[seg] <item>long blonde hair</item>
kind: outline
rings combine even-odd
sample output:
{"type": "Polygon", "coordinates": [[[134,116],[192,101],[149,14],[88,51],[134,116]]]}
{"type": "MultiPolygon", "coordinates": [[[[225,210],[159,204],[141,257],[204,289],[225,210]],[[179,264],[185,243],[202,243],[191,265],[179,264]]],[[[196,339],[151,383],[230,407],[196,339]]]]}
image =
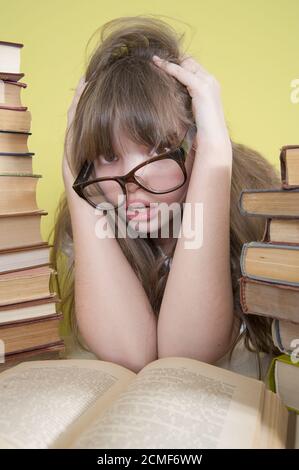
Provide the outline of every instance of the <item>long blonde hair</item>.
{"type": "MultiPolygon", "coordinates": [[[[92,161],[100,154],[113,155],[113,133],[120,128],[135,142],[153,148],[176,141],[180,127],[186,128],[194,122],[191,98],[185,86],[169,75],[161,71],[150,62],[153,53],[178,64],[183,54],[181,43],[182,39],[170,25],[162,20],[148,15],[113,19],[101,27],[101,39],[90,58],[85,75],[87,85],[79,101],[72,127],[72,145],[67,159],[74,175],[78,173],[85,159],[92,161]]],[[[246,217],[240,214],[238,200],[242,189],[280,187],[280,178],[274,167],[258,152],[244,145],[232,141],[233,153],[230,220],[230,240],[231,270],[235,313],[246,326],[236,342],[245,336],[245,345],[249,350],[257,352],[278,353],[272,342],[269,319],[253,315],[247,316],[243,314],[239,301],[240,255],[244,242],[260,240],[264,229],[264,220],[257,217],[246,217]]],[[[66,196],[63,192],[56,211],[54,227],[49,236],[49,243],[53,243],[50,260],[58,274],[56,289],[61,297],[61,308],[68,320],[68,325],[80,345],[85,348],[77,326],[74,301],[74,264],[71,221],[66,196]]],[[[168,275],[163,257],[151,238],[115,238],[143,286],[155,314],[158,315],[168,275]]]]}

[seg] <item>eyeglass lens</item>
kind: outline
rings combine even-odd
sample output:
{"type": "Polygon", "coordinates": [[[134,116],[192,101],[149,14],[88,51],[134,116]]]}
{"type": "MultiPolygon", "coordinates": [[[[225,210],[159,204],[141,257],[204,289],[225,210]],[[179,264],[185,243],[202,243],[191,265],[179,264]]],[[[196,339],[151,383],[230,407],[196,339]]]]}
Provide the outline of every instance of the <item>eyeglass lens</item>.
{"type": "MultiPolygon", "coordinates": [[[[143,188],[162,193],[169,191],[174,190],[182,185],[184,181],[184,174],[178,162],[170,158],[166,158],[160,160],[148,163],[140,168],[134,173],[137,181],[141,184],[143,188]]],[[[83,190],[86,198],[100,209],[106,209],[111,205],[115,207],[121,206],[125,201],[125,196],[121,185],[116,181],[107,179],[107,180],[88,184],[83,190]]],[[[118,165],[103,165],[103,170],[96,177],[114,177],[120,174],[118,165]]]]}

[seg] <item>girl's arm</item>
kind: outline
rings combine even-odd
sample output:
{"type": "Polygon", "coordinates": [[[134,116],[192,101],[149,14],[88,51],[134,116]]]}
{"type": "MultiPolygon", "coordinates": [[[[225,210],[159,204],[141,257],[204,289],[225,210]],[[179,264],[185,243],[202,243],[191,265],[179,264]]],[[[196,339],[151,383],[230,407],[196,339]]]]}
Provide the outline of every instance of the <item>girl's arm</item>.
{"type": "Polygon", "coordinates": [[[193,109],[198,130],[196,138],[196,152],[185,203],[181,234],[178,239],[160,310],[158,322],[158,357],[175,356],[185,356],[208,362],[215,362],[227,352],[240,327],[233,314],[233,297],[230,268],[230,194],[232,159],[232,149],[220,103],[219,84],[192,59],[188,58],[180,66],[166,61],[158,65],[188,86],[189,93],[192,97],[193,109]],[[186,229],[190,223],[185,210],[188,204],[192,204],[191,219],[194,228],[196,202],[203,204],[203,238],[201,247],[186,249],[185,244],[191,243],[186,229]]]}
{"type": "MultiPolygon", "coordinates": [[[[76,316],[80,332],[89,348],[101,359],[117,363],[137,372],[144,366],[157,358],[157,347],[156,334],[157,322],[145,292],[139,280],[127,260],[116,240],[111,229],[112,238],[97,238],[95,231],[96,225],[100,218],[106,218],[108,230],[110,226],[105,214],[95,214],[96,210],[76,194],[72,187],[74,179],[64,155],[63,164],[63,175],[68,205],[71,217],[74,245],[75,271],[75,300],[76,316]]],[[[74,115],[76,105],[82,92],[82,81],[80,83],[68,114],[69,125],[74,115]]]]}
{"type": "MultiPolygon", "coordinates": [[[[185,241],[190,243],[182,228],[182,237],[178,239],[170,273],[167,282],[158,319],[158,356],[185,356],[208,362],[215,362],[227,352],[232,340],[233,316],[233,300],[230,269],[229,227],[230,219],[229,214],[231,159],[229,150],[222,146],[218,149],[208,150],[195,160],[185,203],[194,205],[198,201],[203,202],[203,245],[197,249],[188,249],[184,248],[185,241]],[[223,159],[216,166],[212,162],[213,158],[223,159]]],[[[184,212],[182,227],[188,222],[184,212]]]]}

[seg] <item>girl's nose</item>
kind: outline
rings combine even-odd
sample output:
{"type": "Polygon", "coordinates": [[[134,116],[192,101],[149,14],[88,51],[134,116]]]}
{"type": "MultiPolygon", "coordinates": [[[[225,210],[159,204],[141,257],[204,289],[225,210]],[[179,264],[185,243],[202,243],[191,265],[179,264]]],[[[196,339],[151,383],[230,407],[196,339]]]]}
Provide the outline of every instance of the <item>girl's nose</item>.
{"type": "Polygon", "coordinates": [[[127,193],[132,193],[137,192],[135,191],[139,188],[142,189],[144,188],[140,188],[140,187],[137,183],[131,182],[130,182],[126,184],[127,193]]]}

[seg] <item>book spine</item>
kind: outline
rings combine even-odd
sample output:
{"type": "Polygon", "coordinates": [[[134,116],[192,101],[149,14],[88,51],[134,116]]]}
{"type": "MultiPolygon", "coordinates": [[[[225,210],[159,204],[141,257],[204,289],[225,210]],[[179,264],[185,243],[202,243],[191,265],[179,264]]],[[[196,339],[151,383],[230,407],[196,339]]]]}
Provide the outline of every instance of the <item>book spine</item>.
{"type": "Polygon", "coordinates": [[[282,186],[283,190],[292,190],[299,189],[299,186],[297,185],[291,185],[287,183],[282,183],[282,186]]]}
{"type": "Polygon", "coordinates": [[[15,173],[3,172],[5,173],[0,173],[0,177],[20,177],[25,178],[23,177],[30,178],[41,178],[44,176],[40,174],[36,174],[20,173],[15,173]]]}
{"type": "Polygon", "coordinates": [[[240,258],[240,264],[241,272],[242,276],[246,276],[245,261],[246,254],[247,252],[248,246],[250,242],[243,244],[241,253],[240,258]]]}
{"type": "Polygon", "coordinates": [[[4,72],[0,72],[0,79],[3,80],[8,80],[17,82],[26,75],[23,73],[16,73],[4,72]]]}
{"type": "Polygon", "coordinates": [[[6,156],[27,157],[35,155],[36,154],[31,152],[23,153],[14,153],[0,152],[0,156],[6,156]]]}
{"type": "Polygon", "coordinates": [[[247,281],[245,277],[241,277],[239,280],[240,298],[240,303],[243,313],[248,313],[248,307],[246,303],[246,296],[245,292],[246,286],[247,281]]]}
{"type": "Polygon", "coordinates": [[[23,349],[17,352],[12,352],[5,354],[5,359],[9,360],[13,360],[17,355],[21,356],[26,355],[31,353],[34,354],[38,354],[41,350],[45,349],[49,351],[49,352],[55,350],[65,350],[65,344],[57,341],[56,342],[50,343],[45,344],[40,347],[36,348],[29,348],[23,349]]]}
{"type": "Polygon", "coordinates": [[[22,43],[13,42],[9,41],[2,41],[1,39],[0,44],[2,44],[3,45],[15,47],[22,48],[24,47],[24,44],[22,43]]]}
{"type": "MultiPolygon", "coordinates": [[[[254,193],[258,194],[263,193],[285,193],[284,189],[276,189],[273,188],[269,189],[245,189],[241,191],[238,202],[238,207],[241,214],[245,216],[254,217],[272,218],[287,219],[299,219],[299,211],[297,215],[286,214],[285,213],[275,214],[264,213],[250,212],[245,209],[243,201],[244,195],[248,193],[254,193]]],[[[292,187],[290,192],[299,192],[299,187],[292,187]]]]}
{"type": "Polygon", "coordinates": [[[16,111],[27,111],[28,107],[20,106],[16,107],[18,106],[10,106],[0,105],[0,109],[16,111]]]}
{"type": "Polygon", "coordinates": [[[288,187],[286,172],[286,148],[284,147],[281,148],[280,157],[280,169],[282,186],[283,188],[288,187]]]}
{"type": "Polygon", "coordinates": [[[271,249],[275,248],[280,249],[280,248],[285,249],[294,250],[298,251],[299,249],[299,244],[293,243],[295,244],[284,244],[276,242],[271,244],[262,242],[260,241],[252,241],[252,242],[244,243],[250,247],[255,247],[259,248],[259,247],[263,248],[267,248],[271,249]]]}
{"type": "Polygon", "coordinates": [[[263,243],[267,243],[270,242],[270,228],[271,218],[266,218],[265,222],[265,226],[263,235],[260,241],[263,243]]]}
{"type": "Polygon", "coordinates": [[[61,312],[55,313],[44,316],[25,319],[16,320],[8,322],[2,323],[0,326],[0,332],[2,328],[13,328],[16,326],[25,325],[25,326],[29,324],[38,323],[48,321],[53,321],[62,320],[63,316],[64,315],[61,312]]]}
{"type": "MultiPolygon", "coordinates": [[[[281,354],[273,358],[268,369],[266,380],[267,386],[268,384],[269,389],[275,393],[277,393],[277,388],[276,375],[275,370],[276,372],[276,363],[278,362],[282,362],[290,365],[295,367],[299,367],[299,362],[292,362],[289,354],[281,354]]],[[[286,405],[289,410],[299,414],[299,410],[293,408],[287,405],[286,405]]]]}
{"type": "Polygon", "coordinates": [[[24,82],[17,82],[9,80],[3,80],[5,83],[12,84],[12,85],[24,88],[27,88],[28,85],[24,82]]]}
{"type": "MultiPolygon", "coordinates": [[[[28,350],[28,348],[25,352],[9,353],[5,354],[5,359],[7,359],[4,364],[7,362],[13,362],[16,360],[25,360],[25,358],[42,353],[46,353],[58,351],[65,351],[65,344],[64,340],[61,340],[56,342],[47,344],[47,345],[28,350]]],[[[0,371],[1,369],[1,363],[0,365],[0,371]]]]}
{"type": "Polygon", "coordinates": [[[24,212],[14,213],[16,212],[11,213],[7,213],[1,214],[0,212],[0,221],[1,219],[2,218],[13,218],[15,217],[24,218],[32,216],[43,216],[48,215],[48,212],[41,209],[42,210],[24,212]]]}
{"type": "Polygon", "coordinates": [[[286,190],[295,189],[299,189],[299,185],[290,185],[288,182],[287,172],[286,157],[286,153],[287,149],[298,148],[298,145],[289,145],[281,147],[280,157],[280,169],[281,177],[282,189],[286,190]]]}
{"type": "Polygon", "coordinates": [[[9,310],[29,307],[39,305],[43,305],[49,303],[57,303],[61,302],[61,300],[55,292],[47,296],[40,299],[31,300],[22,302],[12,303],[8,304],[0,305],[0,311],[7,310],[9,310]]]}
{"type": "Polygon", "coordinates": [[[280,320],[276,319],[273,319],[271,327],[271,332],[273,341],[275,346],[284,354],[290,354],[290,351],[287,351],[284,347],[281,339],[280,330],[280,320]]]}
{"type": "Polygon", "coordinates": [[[9,134],[16,134],[29,135],[27,136],[32,135],[32,133],[28,131],[23,131],[7,130],[0,130],[0,133],[9,134]]]}
{"type": "MultiPolygon", "coordinates": [[[[0,108],[1,109],[7,110],[10,111],[22,112],[26,112],[28,108],[29,107],[15,107],[5,106],[1,105],[0,108]]],[[[29,111],[28,112],[29,114],[29,111]]]]}
{"type": "MultiPolygon", "coordinates": [[[[249,308],[247,301],[246,289],[249,284],[257,284],[266,285],[274,287],[273,283],[264,281],[257,280],[242,276],[239,280],[239,285],[240,303],[243,313],[251,315],[257,315],[265,317],[275,318],[279,320],[286,320],[282,317],[275,316],[274,317],[266,313],[256,312],[249,308]]],[[[278,284],[274,286],[280,289],[297,290],[298,292],[298,287],[288,285],[288,284],[282,285],[284,284],[278,284]]]]}
{"type": "Polygon", "coordinates": [[[39,249],[44,248],[53,247],[53,244],[49,244],[47,241],[43,241],[43,242],[37,244],[29,245],[31,246],[20,247],[14,248],[0,249],[0,256],[2,252],[3,253],[5,254],[9,253],[23,251],[27,251],[31,249],[29,248],[35,249],[39,249]]]}
{"type": "MultiPolygon", "coordinates": [[[[4,271],[0,270],[0,276],[3,274],[5,274],[22,271],[28,270],[28,269],[41,267],[48,266],[52,266],[52,263],[46,262],[45,263],[33,265],[28,266],[24,267],[15,267],[4,271]]],[[[20,249],[22,248],[24,247],[20,247],[20,249]]]]}
{"type": "MultiPolygon", "coordinates": [[[[299,246],[299,243],[295,242],[277,241],[271,241],[270,236],[270,228],[272,221],[273,218],[271,217],[266,219],[264,232],[262,237],[260,241],[262,243],[266,243],[270,245],[274,245],[278,244],[286,246],[292,246],[294,247],[299,246]]],[[[295,217],[295,219],[299,219],[299,217],[295,217]]],[[[294,218],[291,219],[294,220],[294,218]]]]}
{"type": "Polygon", "coordinates": [[[265,243],[257,241],[248,242],[243,244],[241,253],[240,258],[240,265],[242,276],[252,279],[264,281],[277,285],[285,284],[296,287],[299,287],[299,281],[285,281],[282,279],[272,279],[261,276],[260,275],[248,274],[245,267],[246,258],[248,249],[252,247],[253,248],[265,248],[274,249],[272,248],[291,250],[299,250],[299,244],[293,244],[265,243]]]}

